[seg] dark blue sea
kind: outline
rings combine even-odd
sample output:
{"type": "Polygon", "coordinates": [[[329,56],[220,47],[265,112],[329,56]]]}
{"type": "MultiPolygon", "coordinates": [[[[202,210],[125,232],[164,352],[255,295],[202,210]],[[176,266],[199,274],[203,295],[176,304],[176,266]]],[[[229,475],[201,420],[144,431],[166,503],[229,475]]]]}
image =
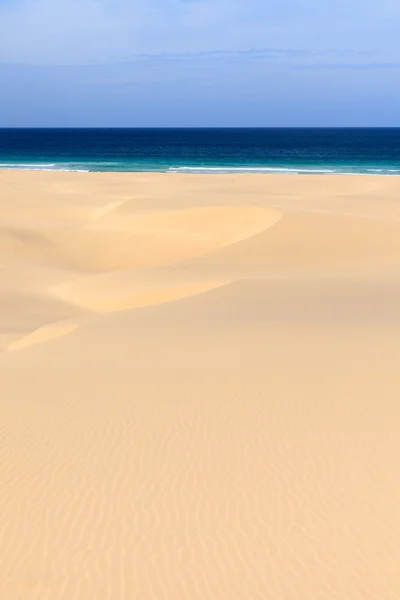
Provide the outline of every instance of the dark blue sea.
{"type": "Polygon", "coordinates": [[[0,169],[28,169],[58,171],[144,171],[202,173],[258,172],[265,173],[282,172],[295,173],[400,175],[400,129],[274,129],[204,129],[0,129],[0,169]]]}

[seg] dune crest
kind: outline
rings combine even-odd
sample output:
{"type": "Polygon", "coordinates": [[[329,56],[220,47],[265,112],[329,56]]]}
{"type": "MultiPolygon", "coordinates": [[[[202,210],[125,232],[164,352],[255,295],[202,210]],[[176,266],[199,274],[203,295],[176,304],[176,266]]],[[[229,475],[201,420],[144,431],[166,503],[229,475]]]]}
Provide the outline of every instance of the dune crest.
{"type": "Polygon", "coordinates": [[[230,281],[195,281],[191,282],[177,281],[169,283],[164,279],[159,283],[156,278],[149,277],[148,282],[136,283],[134,273],[119,272],[114,274],[93,276],[86,278],[54,288],[52,292],[58,297],[75,305],[83,307],[98,313],[121,311],[164,303],[203,293],[228,284],[230,281]]]}
{"type": "Polygon", "coordinates": [[[116,210],[119,207],[127,202],[126,200],[117,200],[119,201],[110,202],[94,210],[90,216],[89,222],[87,223],[86,227],[90,227],[93,222],[104,217],[109,213],[116,210]]]}
{"type": "Polygon", "coordinates": [[[16,351],[61,337],[69,334],[75,331],[78,327],[78,325],[73,323],[55,323],[38,329],[30,334],[12,343],[7,349],[10,353],[16,351]]]}

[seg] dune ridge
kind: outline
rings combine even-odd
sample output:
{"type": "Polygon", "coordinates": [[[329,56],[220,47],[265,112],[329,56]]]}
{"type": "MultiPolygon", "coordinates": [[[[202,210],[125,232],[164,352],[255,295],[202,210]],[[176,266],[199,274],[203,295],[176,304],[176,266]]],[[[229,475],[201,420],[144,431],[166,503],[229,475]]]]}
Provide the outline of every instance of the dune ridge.
{"type": "Polygon", "coordinates": [[[398,359],[400,347],[400,179],[385,177],[36,173],[1,172],[0,177],[0,506],[0,598],[6,600],[132,600],[189,599],[396,600],[400,597],[399,436],[400,419],[398,359]]]}
{"type": "Polygon", "coordinates": [[[12,352],[44,342],[55,339],[64,335],[71,333],[77,329],[78,325],[71,323],[57,323],[43,327],[36,330],[27,336],[19,340],[14,342],[8,346],[7,350],[12,352]]]}

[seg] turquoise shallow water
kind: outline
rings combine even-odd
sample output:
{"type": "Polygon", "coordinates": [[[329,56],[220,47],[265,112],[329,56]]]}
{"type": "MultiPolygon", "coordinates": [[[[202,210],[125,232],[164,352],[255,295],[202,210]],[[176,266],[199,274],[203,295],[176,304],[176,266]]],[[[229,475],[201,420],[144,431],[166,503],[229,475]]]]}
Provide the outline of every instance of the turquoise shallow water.
{"type": "Polygon", "coordinates": [[[0,169],[28,169],[56,171],[146,171],[196,173],[274,172],[298,173],[392,175],[400,175],[400,129],[0,129],[0,169]]]}

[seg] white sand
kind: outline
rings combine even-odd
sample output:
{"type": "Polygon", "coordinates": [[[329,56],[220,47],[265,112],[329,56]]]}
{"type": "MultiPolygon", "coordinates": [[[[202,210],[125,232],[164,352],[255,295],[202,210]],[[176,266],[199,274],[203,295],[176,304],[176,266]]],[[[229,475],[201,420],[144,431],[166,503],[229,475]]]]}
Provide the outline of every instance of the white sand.
{"type": "Polygon", "coordinates": [[[0,181],[0,599],[9,600],[400,600],[400,562],[400,178],[383,177],[246,175],[77,174],[2,171],[0,181]]]}

